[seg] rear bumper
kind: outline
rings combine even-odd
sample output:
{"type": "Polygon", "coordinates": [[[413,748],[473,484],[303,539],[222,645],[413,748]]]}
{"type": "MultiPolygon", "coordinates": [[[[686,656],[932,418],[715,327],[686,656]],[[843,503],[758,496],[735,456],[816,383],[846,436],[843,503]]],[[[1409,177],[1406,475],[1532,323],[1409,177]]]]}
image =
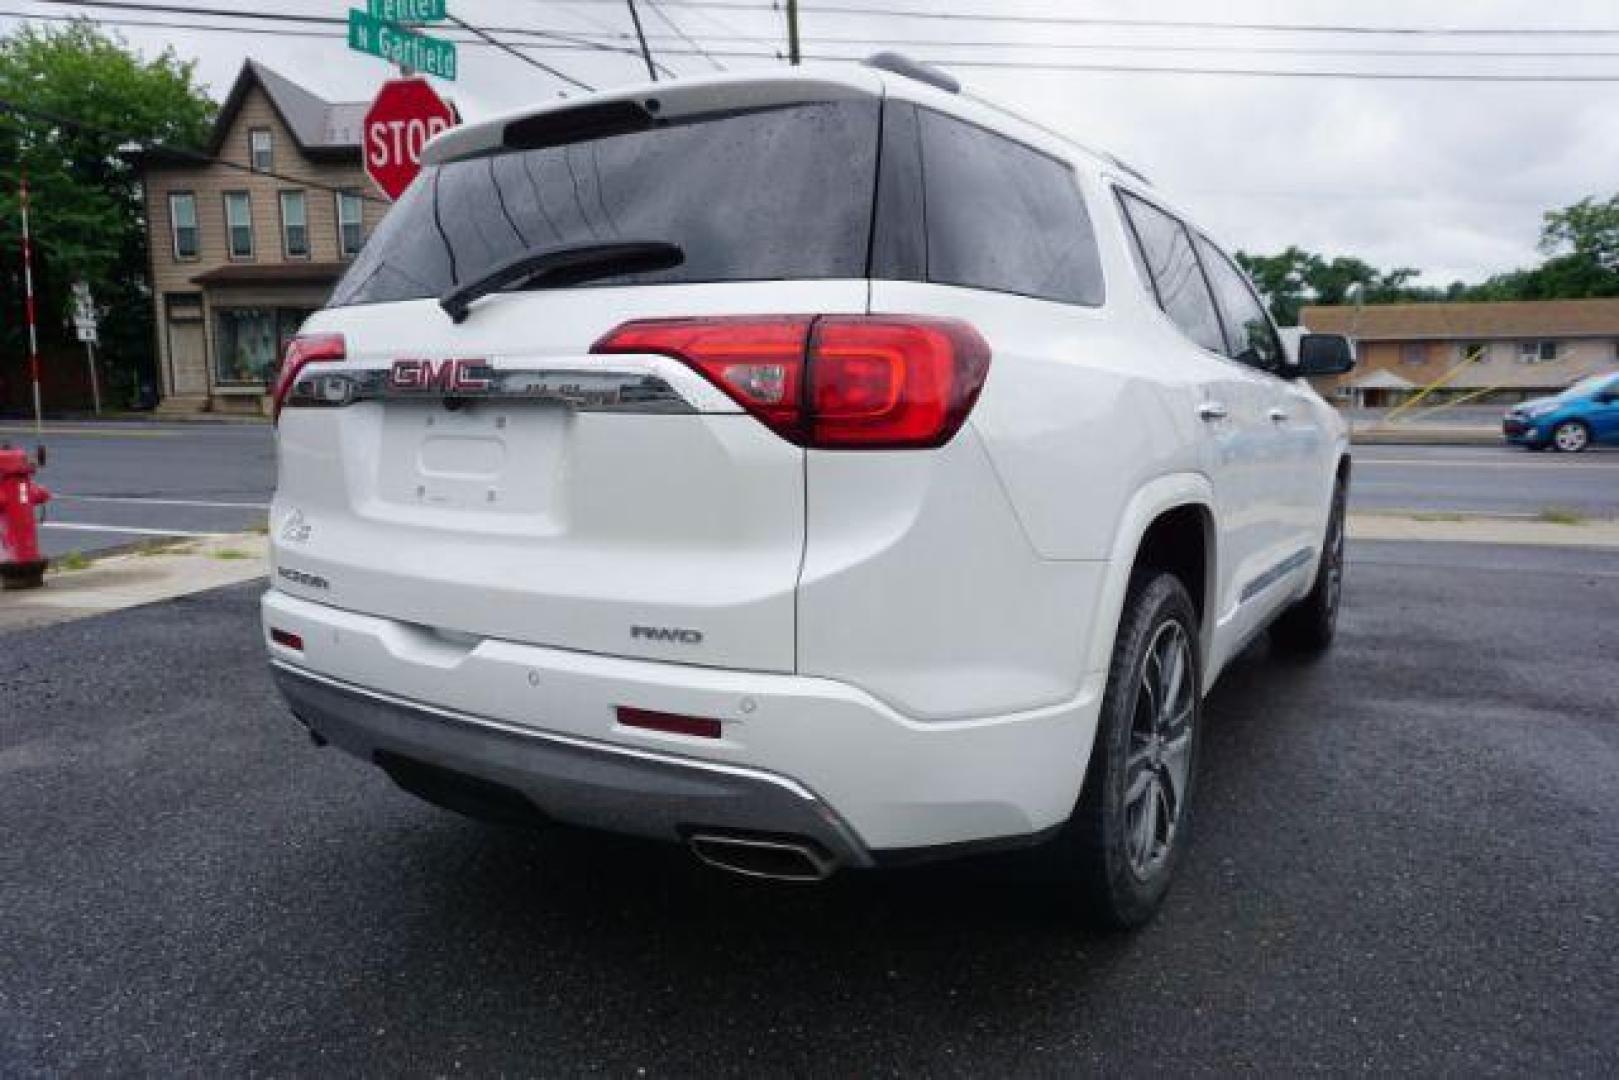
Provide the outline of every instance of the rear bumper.
{"type": "Polygon", "coordinates": [[[594,655],[493,640],[467,641],[269,591],[262,602],[265,625],[300,636],[303,650],[269,644],[276,680],[299,718],[325,738],[368,761],[388,753],[516,789],[549,817],[585,825],[679,841],[697,830],[743,830],[808,836],[842,865],[860,866],[981,845],[1032,840],[1067,818],[1075,804],[1095,731],[1103,678],[1086,678],[1074,698],[1042,708],[967,720],[917,721],[855,687],[828,679],[714,669],[594,655]],[[615,715],[620,706],[721,720],[722,736],[713,739],[623,727],[615,715]]]}
{"type": "Polygon", "coordinates": [[[565,737],[407,700],[307,672],[280,661],[271,661],[276,684],[299,720],[332,744],[370,762],[391,755],[488,781],[522,794],[545,815],[575,824],[666,839],[682,839],[699,832],[739,831],[781,834],[810,840],[837,866],[868,866],[872,858],[842,820],[801,783],[771,773],[565,737]]]}

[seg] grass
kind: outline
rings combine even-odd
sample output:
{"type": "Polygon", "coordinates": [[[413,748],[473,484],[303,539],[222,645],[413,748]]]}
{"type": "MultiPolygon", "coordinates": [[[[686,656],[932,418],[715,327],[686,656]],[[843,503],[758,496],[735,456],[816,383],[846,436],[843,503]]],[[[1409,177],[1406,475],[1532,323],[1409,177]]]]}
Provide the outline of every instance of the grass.
{"type": "Polygon", "coordinates": [[[1459,513],[1439,511],[1425,511],[1412,514],[1414,520],[1424,522],[1462,522],[1468,520],[1467,516],[1459,513]]]}
{"type": "Polygon", "coordinates": [[[93,564],[93,560],[83,552],[77,551],[71,551],[53,560],[52,564],[53,568],[59,571],[78,571],[87,569],[93,564]]]}
{"type": "Polygon", "coordinates": [[[250,554],[236,549],[225,548],[210,553],[210,557],[224,561],[229,561],[246,560],[254,557],[250,554]]]}
{"type": "Polygon", "coordinates": [[[133,553],[142,557],[149,557],[170,554],[176,554],[188,552],[191,548],[188,542],[181,540],[153,540],[144,542],[135,548],[133,553]]]}
{"type": "Polygon", "coordinates": [[[1567,525],[1582,525],[1587,523],[1588,519],[1585,515],[1578,511],[1570,508],[1550,506],[1541,508],[1535,519],[1545,523],[1567,525]]]}

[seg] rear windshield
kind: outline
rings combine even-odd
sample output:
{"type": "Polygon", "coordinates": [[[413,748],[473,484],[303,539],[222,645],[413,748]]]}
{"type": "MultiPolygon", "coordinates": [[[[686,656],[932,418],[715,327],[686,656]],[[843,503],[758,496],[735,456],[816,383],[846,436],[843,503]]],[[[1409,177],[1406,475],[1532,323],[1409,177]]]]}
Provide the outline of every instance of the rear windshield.
{"type": "Polygon", "coordinates": [[[331,307],[436,297],[530,248],[634,240],[674,242],[684,248],[685,261],[677,267],[595,280],[593,285],[847,278],[865,277],[874,194],[880,106],[876,99],[796,105],[729,114],[532,150],[508,151],[427,168],[388,214],[336,288],[329,303],[331,307]]]}

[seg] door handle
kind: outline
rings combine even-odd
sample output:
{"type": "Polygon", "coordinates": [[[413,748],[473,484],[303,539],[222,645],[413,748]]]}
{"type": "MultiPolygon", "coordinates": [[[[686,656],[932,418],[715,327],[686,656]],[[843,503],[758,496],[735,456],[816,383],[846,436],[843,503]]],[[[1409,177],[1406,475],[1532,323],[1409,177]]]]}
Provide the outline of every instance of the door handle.
{"type": "Polygon", "coordinates": [[[1278,407],[1272,407],[1268,412],[1269,419],[1278,424],[1287,422],[1289,418],[1289,414],[1285,409],[1278,407]]]}
{"type": "Polygon", "coordinates": [[[1205,421],[1214,421],[1226,418],[1228,414],[1228,409],[1222,402],[1207,400],[1198,405],[1198,416],[1205,421]]]}

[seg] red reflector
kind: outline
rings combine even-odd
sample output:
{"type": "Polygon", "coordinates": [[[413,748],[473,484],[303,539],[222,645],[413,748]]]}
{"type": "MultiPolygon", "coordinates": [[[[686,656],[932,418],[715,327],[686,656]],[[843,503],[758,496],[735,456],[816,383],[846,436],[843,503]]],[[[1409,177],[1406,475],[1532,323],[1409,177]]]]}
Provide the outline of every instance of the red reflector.
{"type": "Polygon", "coordinates": [[[270,632],[270,637],[275,644],[298,651],[303,651],[303,641],[300,635],[278,628],[271,627],[270,632]]]}
{"type": "Polygon", "coordinates": [[[970,412],[987,377],[991,350],[971,325],[956,319],[919,316],[830,316],[784,315],[636,320],[619,326],[592,346],[593,353],[654,353],[672,356],[702,374],[739,405],[790,442],[812,448],[868,449],[941,447],[954,436],[970,412]]]}
{"type": "Polygon", "coordinates": [[[625,707],[616,707],[617,721],[623,726],[676,734],[709,738],[721,738],[722,726],[720,720],[685,716],[625,707]]]}
{"type": "Polygon", "coordinates": [[[346,358],[346,344],[343,335],[334,333],[299,335],[289,341],[272,392],[272,421],[277,420],[289,393],[303,367],[309,363],[338,361],[346,358]]]}

